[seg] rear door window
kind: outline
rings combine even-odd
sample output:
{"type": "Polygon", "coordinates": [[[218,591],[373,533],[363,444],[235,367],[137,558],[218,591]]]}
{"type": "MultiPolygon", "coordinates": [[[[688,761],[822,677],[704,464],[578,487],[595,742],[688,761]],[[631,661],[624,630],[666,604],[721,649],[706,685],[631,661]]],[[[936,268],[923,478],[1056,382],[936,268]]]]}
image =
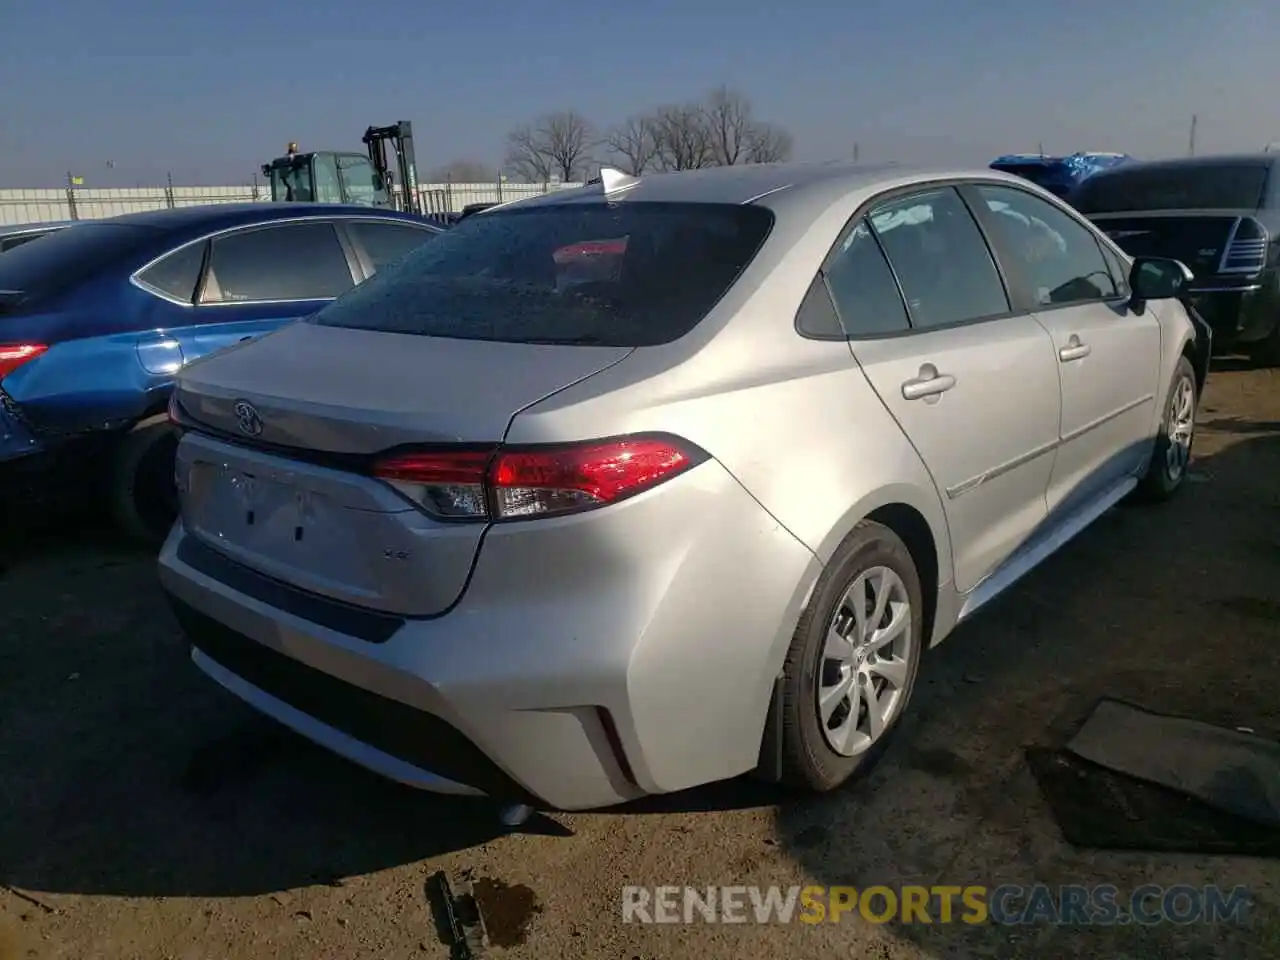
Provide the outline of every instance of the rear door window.
{"type": "Polygon", "coordinates": [[[1001,278],[980,230],[957,192],[949,186],[885,203],[872,210],[869,219],[906,298],[913,328],[930,328],[1006,314],[1011,309],[1001,278]]]}
{"type": "Polygon", "coordinates": [[[355,285],[349,265],[333,224],[326,221],[312,221],[244,230],[214,239],[201,295],[201,303],[222,303],[313,300],[335,298],[355,285]]]}
{"type": "Polygon", "coordinates": [[[824,272],[845,333],[851,337],[867,337],[902,332],[909,328],[908,314],[898,284],[881,248],[865,219],[860,219],[845,235],[830,258],[824,272]]]}
{"type": "Polygon", "coordinates": [[[186,303],[192,302],[203,263],[206,244],[201,241],[185,246],[156,262],[138,275],[138,281],[158,292],[186,303]]]}
{"type": "Polygon", "coordinates": [[[431,336],[511,342],[638,346],[667,343],[689,332],[718,302],[752,260],[772,229],[773,215],[767,208],[747,205],[642,202],[594,203],[547,203],[492,212],[466,219],[382,271],[315,315],[314,322],[327,325],[431,336]]]}
{"type": "Polygon", "coordinates": [[[347,231],[361,250],[375,272],[403,257],[423,243],[437,235],[437,232],[414,226],[383,221],[353,221],[346,223],[347,231]]]}

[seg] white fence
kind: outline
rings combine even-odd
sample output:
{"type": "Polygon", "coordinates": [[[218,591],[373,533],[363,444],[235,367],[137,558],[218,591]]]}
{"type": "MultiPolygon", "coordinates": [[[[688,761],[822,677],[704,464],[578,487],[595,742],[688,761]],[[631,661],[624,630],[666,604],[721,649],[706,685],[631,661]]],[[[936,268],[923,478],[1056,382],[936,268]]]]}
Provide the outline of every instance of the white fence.
{"type": "MultiPolygon", "coordinates": [[[[32,223],[110,217],[128,213],[182,206],[270,200],[270,188],[247,186],[210,186],[202,187],[0,189],[0,225],[32,223]]],[[[487,183],[435,183],[418,185],[424,210],[429,213],[460,212],[467,204],[499,202],[543,194],[554,190],[580,186],[575,183],[521,184],[491,182],[487,183]]]]}

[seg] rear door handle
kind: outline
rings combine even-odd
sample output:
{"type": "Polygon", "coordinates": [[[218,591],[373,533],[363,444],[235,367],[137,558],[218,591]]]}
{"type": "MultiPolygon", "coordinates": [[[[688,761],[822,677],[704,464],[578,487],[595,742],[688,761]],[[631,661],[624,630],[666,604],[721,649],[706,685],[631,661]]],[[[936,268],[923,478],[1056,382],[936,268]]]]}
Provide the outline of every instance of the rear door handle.
{"type": "Polygon", "coordinates": [[[953,388],[957,382],[955,377],[947,374],[941,374],[933,364],[927,363],[920,367],[917,378],[903,382],[901,389],[904,399],[913,400],[935,397],[953,388]]]}
{"type": "Polygon", "coordinates": [[[1091,354],[1091,347],[1080,340],[1078,336],[1073,334],[1070,338],[1068,344],[1059,350],[1059,357],[1062,362],[1069,362],[1081,359],[1091,354]]]}

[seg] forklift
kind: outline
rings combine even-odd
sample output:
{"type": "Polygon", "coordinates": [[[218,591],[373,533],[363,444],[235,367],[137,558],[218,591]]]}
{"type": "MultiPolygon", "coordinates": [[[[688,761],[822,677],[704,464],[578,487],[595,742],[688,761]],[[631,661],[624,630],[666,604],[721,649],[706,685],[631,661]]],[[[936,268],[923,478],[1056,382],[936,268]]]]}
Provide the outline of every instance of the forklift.
{"type": "Polygon", "coordinates": [[[324,151],[300,153],[296,142],[288,144],[286,155],[261,166],[263,174],[270,181],[272,201],[340,203],[395,209],[422,215],[422,206],[419,194],[411,122],[400,121],[389,126],[367,128],[363,138],[367,153],[324,151]],[[388,160],[388,146],[394,156],[398,180],[388,160]],[[398,198],[395,188],[397,181],[400,186],[398,198]]]}

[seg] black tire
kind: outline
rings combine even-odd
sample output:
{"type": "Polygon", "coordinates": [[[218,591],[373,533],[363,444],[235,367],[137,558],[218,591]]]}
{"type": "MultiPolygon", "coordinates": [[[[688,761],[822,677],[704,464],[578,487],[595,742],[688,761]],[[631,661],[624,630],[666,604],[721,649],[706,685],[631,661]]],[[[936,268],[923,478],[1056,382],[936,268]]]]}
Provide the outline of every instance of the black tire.
{"type": "Polygon", "coordinates": [[[1251,362],[1260,367],[1271,368],[1280,366],[1280,319],[1278,319],[1267,337],[1262,340],[1248,344],[1248,355],[1251,362]]]}
{"type": "Polygon", "coordinates": [[[113,450],[109,478],[108,497],[112,517],[117,528],[132,541],[145,546],[159,546],[164,540],[178,514],[177,492],[174,483],[174,464],[178,435],[164,414],[138,422],[121,440],[113,450]]]}
{"type": "Polygon", "coordinates": [[[1148,502],[1159,502],[1171,498],[1184,484],[1189,467],[1191,450],[1194,439],[1195,414],[1199,399],[1195,371],[1189,360],[1183,355],[1176,366],[1164,400],[1162,419],[1149,465],[1135,493],[1138,499],[1148,502]],[[1176,471],[1170,464],[1169,452],[1173,442],[1171,435],[1174,417],[1174,399],[1185,384],[1189,384],[1192,415],[1191,434],[1186,447],[1186,461],[1176,471]]]}
{"type": "Polygon", "coordinates": [[[837,550],[820,579],[800,619],[785,661],[781,686],[781,782],[809,792],[827,792],[870,770],[882,756],[908,707],[925,645],[922,590],[915,565],[905,544],[892,530],[873,521],[860,522],[837,550]],[[823,655],[829,626],[835,620],[845,594],[861,574],[882,566],[896,574],[910,604],[905,677],[894,713],[882,733],[862,752],[850,757],[837,752],[828,741],[819,712],[818,693],[819,671],[828,671],[832,666],[823,655]]]}

